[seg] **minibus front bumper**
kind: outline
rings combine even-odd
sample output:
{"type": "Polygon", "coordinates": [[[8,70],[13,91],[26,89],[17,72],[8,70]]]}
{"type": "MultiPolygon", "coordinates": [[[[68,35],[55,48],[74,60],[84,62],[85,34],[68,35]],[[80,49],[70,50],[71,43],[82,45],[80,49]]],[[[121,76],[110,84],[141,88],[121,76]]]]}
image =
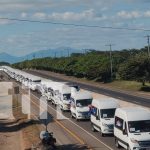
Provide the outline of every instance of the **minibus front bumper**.
{"type": "Polygon", "coordinates": [[[150,140],[146,140],[148,141],[138,141],[138,146],[136,146],[132,149],[135,150],[150,150],[150,140]]]}
{"type": "Polygon", "coordinates": [[[63,104],[63,110],[67,110],[65,111],[70,110],[70,104],[63,104]]]}
{"type": "Polygon", "coordinates": [[[114,125],[112,124],[102,124],[102,125],[101,129],[104,134],[113,134],[114,132],[114,125]]]}
{"type": "Polygon", "coordinates": [[[88,112],[78,112],[77,115],[77,119],[84,119],[82,120],[90,119],[90,113],[88,112]]]}

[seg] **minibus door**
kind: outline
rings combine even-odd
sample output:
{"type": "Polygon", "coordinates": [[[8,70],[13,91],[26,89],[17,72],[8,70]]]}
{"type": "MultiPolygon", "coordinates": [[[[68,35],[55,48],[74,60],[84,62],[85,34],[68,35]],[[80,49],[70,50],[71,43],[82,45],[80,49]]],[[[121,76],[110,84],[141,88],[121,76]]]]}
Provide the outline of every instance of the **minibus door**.
{"type": "Polygon", "coordinates": [[[95,125],[98,131],[100,131],[100,111],[97,107],[96,110],[96,116],[95,125]]]}
{"type": "Polygon", "coordinates": [[[122,143],[126,149],[128,145],[128,135],[127,124],[124,120],[123,124],[122,137],[122,141],[123,139],[122,143]]]}

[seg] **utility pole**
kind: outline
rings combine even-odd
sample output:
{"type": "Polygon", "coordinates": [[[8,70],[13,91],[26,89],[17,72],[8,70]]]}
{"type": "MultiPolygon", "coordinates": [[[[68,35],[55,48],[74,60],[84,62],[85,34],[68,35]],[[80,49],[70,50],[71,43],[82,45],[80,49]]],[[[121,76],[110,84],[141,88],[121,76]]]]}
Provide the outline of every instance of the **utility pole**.
{"type": "Polygon", "coordinates": [[[112,46],[115,44],[109,44],[105,46],[109,46],[110,50],[110,66],[111,76],[111,80],[112,78],[113,72],[113,68],[112,55],[112,46]]]}
{"type": "Polygon", "coordinates": [[[147,38],[148,48],[148,57],[150,57],[150,35],[146,35],[148,36],[144,36],[147,38]]]}

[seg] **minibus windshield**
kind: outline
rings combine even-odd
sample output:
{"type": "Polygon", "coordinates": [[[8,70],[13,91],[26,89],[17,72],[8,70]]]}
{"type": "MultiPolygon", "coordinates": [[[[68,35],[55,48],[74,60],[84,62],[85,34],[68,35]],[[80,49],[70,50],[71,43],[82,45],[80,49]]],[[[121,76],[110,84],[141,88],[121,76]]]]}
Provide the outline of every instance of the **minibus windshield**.
{"type": "Polygon", "coordinates": [[[92,99],[85,99],[83,100],[77,100],[76,102],[76,106],[79,107],[85,107],[91,105],[92,101],[92,99]]]}
{"type": "Polygon", "coordinates": [[[101,109],[101,118],[114,118],[116,108],[112,108],[114,109],[101,109]]]}
{"type": "Polygon", "coordinates": [[[63,99],[66,100],[70,100],[71,96],[71,94],[69,93],[67,94],[63,94],[63,99]]]}
{"type": "Polygon", "coordinates": [[[129,132],[132,133],[148,132],[150,132],[150,120],[144,120],[140,121],[129,121],[128,124],[129,132]]]}

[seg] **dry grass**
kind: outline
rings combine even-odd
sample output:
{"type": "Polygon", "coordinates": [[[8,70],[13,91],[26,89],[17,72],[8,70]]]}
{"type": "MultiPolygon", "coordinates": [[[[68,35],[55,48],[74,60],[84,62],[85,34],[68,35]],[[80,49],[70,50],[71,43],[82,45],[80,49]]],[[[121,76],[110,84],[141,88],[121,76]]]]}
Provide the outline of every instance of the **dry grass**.
{"type": "MultiPolygon", "coordinates": [[[[113,87],[114,87],[118,89],[128,90],[133,91],[140,91],[142,87],[142,83],[141,82],[131,81],[114,81],[111,83],[106,84],[113,87]]],[[[150,86],[150,84],[148,83],[146,83],[146,86],[150,86]]]]}

